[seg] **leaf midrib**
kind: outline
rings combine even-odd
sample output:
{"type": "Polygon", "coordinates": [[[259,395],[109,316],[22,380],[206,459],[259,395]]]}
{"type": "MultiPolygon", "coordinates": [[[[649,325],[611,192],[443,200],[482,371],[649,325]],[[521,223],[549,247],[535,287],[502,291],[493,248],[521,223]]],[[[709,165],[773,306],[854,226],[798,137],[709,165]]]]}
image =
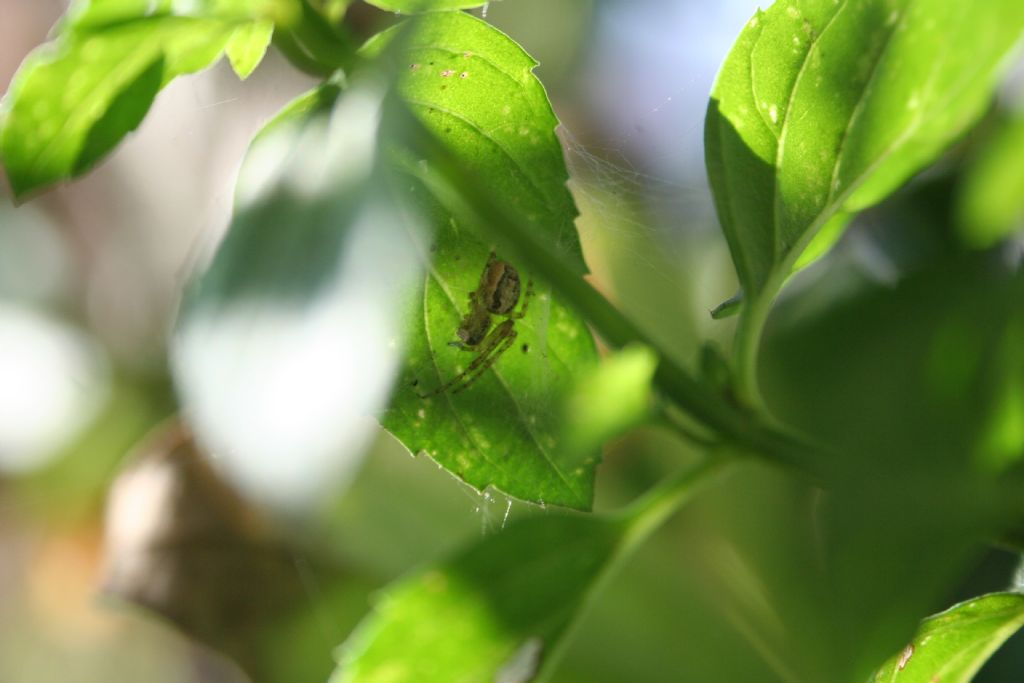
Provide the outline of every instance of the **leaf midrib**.
{"type": "Polygon", "coordinates": [[[869,77],[848,120],[840,140],[829,181],[828,194],[825,204],[827,206],[833,202],[834,193],[838,188],[837,181],[849,135],[855,123],[862,114],[872,88],[875,84],[879,71],[879,67],[885,59],[893,38],[904,26],[906,19],[910,14],[916,0],[909,0],[898,20],[885,37],[885,42],[878,53],[878,57],[872,65],[869,77]]]}
{"type": "MultiPolygon", "coordinates": [[[[789,131],[789,125],[792,119],[791,114],[796,95],[799,90],[812,56],[818,50],[820,42],[836,19],[849,4],[845,2],[836,6],[835,11],[825,24],[820,32],[810,40],[808,49],[804,56],[790,92],[777,141],[773,180],[772,231],[772,264],[779,264],[782,250],[781,210],[782,208],[781,195],[779,191],[779,172],[789,131]]],[[[755,81],[753,81],[753,61],[751,57],[751,71],[752,75],[751,90],[756,105],[755,81]]],[[[751,51],[752,56],[763,35],[763,31],[751,51]]]]}

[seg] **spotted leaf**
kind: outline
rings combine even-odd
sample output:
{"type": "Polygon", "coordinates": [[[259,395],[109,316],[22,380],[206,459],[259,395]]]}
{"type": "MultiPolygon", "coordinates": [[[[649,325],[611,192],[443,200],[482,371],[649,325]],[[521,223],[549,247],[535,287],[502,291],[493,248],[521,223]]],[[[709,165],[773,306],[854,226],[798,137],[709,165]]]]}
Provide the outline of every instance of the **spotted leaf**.
{"type": "MultiPolygon", "coordinates": [[[[512,317],[483,312],[485,328],[506,330],[500,336],[463,349],[455,345],[464,316],[480,304],[480,283],[493,249],[469,226],[460,223],[421,177],[430,160],[409,160],[399,151],[393,155],[402,173],[403,191],[433,227],[433,241],[423,245],[423,260],[429,264],[421,284],[406,302],[405,362],[400,382],[381,423],[415,453],[425,452],[452,473],[480,490],[491,486],[519,499],[583,509],[590,507],[597,452],[573,452],[559,446],[563,406],[573,379],[596,362],[595,345],[584,323],[552,295],[550,288],[531,274],[529,263],[507,263],[519,276],[520,290],[512,317]]],[[[534,226],[537,235],[559,249],[583,272],[584,266],[574,222],[577,211],[566,186],[567,172],[555,129],[557,122],[541,83],[531,74],[536,62],[508,37],[465,13],[437,13],[419,18],[408,33],[391,30],[370,43],[363,52],[373,55],[394,39],[402,40],[400,94],[429,129],[491,188],[493,196],[534,226]]]]}

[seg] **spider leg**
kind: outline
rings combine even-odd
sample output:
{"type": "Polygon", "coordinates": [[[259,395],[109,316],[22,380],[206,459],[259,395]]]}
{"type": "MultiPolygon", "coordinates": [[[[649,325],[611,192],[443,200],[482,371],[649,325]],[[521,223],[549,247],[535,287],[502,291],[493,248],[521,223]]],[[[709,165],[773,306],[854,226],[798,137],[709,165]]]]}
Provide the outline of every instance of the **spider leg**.
{"type": "Polygon", "coordinates": [[[502,355],[511,345],[517,335],[513,321],[506,320],[492,330],[480,345],[479,352],[467,368],[440,386],[425,394],[419,394],[420,398],[430,398],[447,390],[454,386],[459,386],[453,394],[468,387],[502,355]]]}
{"type": "Polygon", "coordinates": [[[518,312],[514,311],[509,313],[506,317],[510,319],[517,320],[522,318],[526,315],[530,301],[534,295],[534,285],[532,279],[527,281],[527,286],[522,298],[523,303],[522,307],[518,312]]]}
{"type": "MultiPolygon", "coordinates": [[[[467,372],[463,373],[464,378],[461,384],[453,389],[452,393],[458,393],[468,388],[508,350],[513,344],[519,333],[510,325],[506,334],[500,339],[484,361],[479,366],[475,372],[470,373],[467,367],[467,372]]],[[[510,323],[513,321],[506,321],[510,323]]]]}

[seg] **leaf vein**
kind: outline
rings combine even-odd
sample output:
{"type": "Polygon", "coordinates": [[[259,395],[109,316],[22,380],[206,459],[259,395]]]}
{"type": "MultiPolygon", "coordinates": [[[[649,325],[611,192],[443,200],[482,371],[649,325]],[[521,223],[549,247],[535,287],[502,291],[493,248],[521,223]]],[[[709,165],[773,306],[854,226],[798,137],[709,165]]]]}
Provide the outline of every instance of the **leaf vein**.
{"type": "Polygon", "coordinates": [[[811,56],[817,49],[822,38],[846,6],[846,2],[836,7],[834,12],[825,24],[820,32],[810,40],[808,49],[805,54],[789,95],[780,131],[778,145],[776,151],[772,215],[772,238],[773,252],[772,259],[773,263],[778,263],[781,250],[781,207],[778,174],[782,161],[791,118],[791,111],[798,91],[811,60],[811,56]]]}
{"type": "Polygon", "coordinates": [[[439,111],[448,115],[464,123],[494,145],[510,162],[531,187],[538,197],[542,198],[542,202],[549,213],[554,213],[553,208],[544,194],[544,190],[531,176],[511,152],[488,132],[483,130],[480,126],[461,114],[440,105],[406,97],[409,104],[439,111]]]}
{"type": "MultiPolygon", "coordinates": [[[[892,43],[892,38],[903,26],[907,16],[911,13],[909,4],[905,9],[899,20],[884,38],[884,42],[871,68],[871,72],[849,118],[842,134],[830,177],[829,192],[825,205],[829,205],[835,192],[838,188],[837,181],[849,135],[855,123],[862,114],[876,81],[879,69],[892,43]]],[[[914,5],[914,0],[911,0],[910,5],[914,5]]]]}

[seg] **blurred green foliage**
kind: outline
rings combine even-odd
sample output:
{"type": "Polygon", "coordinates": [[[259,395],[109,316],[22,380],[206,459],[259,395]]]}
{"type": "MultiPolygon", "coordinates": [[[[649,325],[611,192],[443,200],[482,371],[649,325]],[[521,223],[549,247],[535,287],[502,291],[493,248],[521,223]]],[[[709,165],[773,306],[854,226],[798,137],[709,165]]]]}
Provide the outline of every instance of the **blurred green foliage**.
{"type": "MultiPolygon", "coordinates": [[[[1018,3],[780,0],[744,28],[713,93],[707,131],[710,179],[743,294],[739,342],[732,365],[721,352],[734,327],[708,319],[708,290],[735,288],[720,243],[648,229],[657,212],[649,196],[619,199],[598,174],[576,176],[571,197],[554,115],[529,54],[486,23],[462,13],[428,14],[410,33],[394,27],[355,56],[342,21],[348,2],[295,2],[291,12],[250,15],[251,3],[201,4],[182,18],[175,3],[93,2],[56,37],[56,52],[30,56],[9,95],[0,144],[16,195],[82,174],[136,126],[169,79],[211,64],[225,49],[239,77],[255,69],[272,37],[296,67],[331,79],[284,110],[259,138],[246,168],[273,160],[263,184],[243,173],[234,225],[183,309],[182,330],[201,313],[217,324],[241,309],[246,323],[196,346],[218,361],[190,368],[228,367],[257,336],[266,352],[312,336],[310,321],[331,306],[337,272],[371,271],[398,290],[398,226],[410,227],[420,260],[409,305],[377,304],[408,327],[401,343],[384,336],[373,346],[405,357],[383,423],[399,440],[380,434],[347,491],[324,473],[334,498],[274,518],[255,535],[245,521],[267,512],[227,489],[174,487],[176,507],[139,546],[178,572],[169,604],[125,594],[238,662],[255,682],[325,680],[334,666],[330,651],[348,637],[335,680],[577,681],[969,681],[1017,681],[1024,666],[1019,637],[985,668],[983,663],[1022,622],[1019,592],[1006,593],[1011,553],[1024,546],[1024,287],[1019,250],[1020,117],[995,108],[978,135],[901,188],[981,117],[1024,20],[1018,3]],[[462,372],[471,356],[448,346],[483,282],[491,247],[481,214],[526,245],[514,266],[535,297],[509,348],[458,394],[420,395],[462,372]],[[583,314],[602,332],[618,311],[579,285],[588,264],[625,313],[619,332],[640,321],[647,342],[597,359],[583,314]],[[722,422],[702,425],[701,413],[667,400],[666,361],[677,378],[706,392],[722,422]],[[406,104],[424,125],[377,144],[377,113],[406,104]],[[367,214],[392,251],[346,253],[367,214]],[[592,516],[532,505],[522,500],[587,509],[600,445],[606,450],[592,516]],[[799,472],[752,448],[751,433],[782,453],[800,443],[799,472]],[[700,482],[721,467],[732,472],[659,529],[700,482]],[[565,258],[561,283],[552,279],[532,238],[565,258]],[[397,88],[387,97],[376,79],[383,63],[398,62],[397,88]],[[285,326],[259,306],[270,301],[292,316],[285,326]],[[477,183],[451,187],[451,167],[477,183]],[[242,24],[224,23],[224,9],[241,10],[242,24]],[[567,467],[579,485],[559,489],[567,467]],[[263,613],[258,606],[278,599],[284,607],[263,613]]],[[[116,359],[110,394],[102,413],[41,471],[3,480],[1,520],[96,540],[101,499],[134,442],[180,407],[195,420],[188,390],[175,399],[165,370],[134,372],[116,359]]],[[[554,18],[527,41],[547,36],[555,74],[573,62],[574,45],[552,29],[577,9],[494,6],[509,28],[548,10],[554,18]]],[[[37,615],[49,604],[31,580],[61,565],[42,552],[25,574],[26,597],[1,615],[37,615]]],[[[280,357],[267,352],[246,370],[266,390],[280,357]]],[[[479,2],[374,3],[396,12],[474,6],[479,2]]],[[[283,393],[276,404],[316,416],[312,395],[283,393]]],[[[248,436],[277,428],[273,415],[244,424],[248,436]]],[[[211,453],[213,463],[246,460],[241,446],[211,453]]],[[[319,425],[348,433],[348,424],[327,409],[319,425]]],[[[245,396],[226,392],[221,408],[242,410],[245,396]]],[[[320,368],[311,378],[338,387],[338,377],[320,368]]],[[[570,35],[582,41],[589,5],[570,35]]],[[[342,355],[356,353],[333,337],[327,347],[342,355]]],[[[364,386],[342,386],[348,396],[371,394],[364,386]]],[[[167,680],[189,677],[166,664],[167,680]]],[[[141,595],[163,583],[143,580],[141,595]]]]}

